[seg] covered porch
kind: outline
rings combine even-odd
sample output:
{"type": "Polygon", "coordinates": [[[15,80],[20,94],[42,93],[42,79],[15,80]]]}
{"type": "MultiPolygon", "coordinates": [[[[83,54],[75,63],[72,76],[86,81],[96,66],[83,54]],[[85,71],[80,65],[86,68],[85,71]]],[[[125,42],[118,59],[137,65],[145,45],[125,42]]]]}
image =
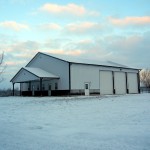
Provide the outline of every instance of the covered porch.
{"type": "Polygon", "coordinates": [[[55,85],[55,89],[56,91],[58,87],[58,83],[59,77],[53,74],[39,68],[24,67],[26,68],[21,68],[15,76],[14,76],[10,82],[12,82],[13,88],[13,90],[12,95],[14,96],[15,92],[14,94],[15,85],[16,83],[20,83],[20,95],[25,96],[50,96],[51,94],[52,89],[51,85],[52,81],[55,85]]]}

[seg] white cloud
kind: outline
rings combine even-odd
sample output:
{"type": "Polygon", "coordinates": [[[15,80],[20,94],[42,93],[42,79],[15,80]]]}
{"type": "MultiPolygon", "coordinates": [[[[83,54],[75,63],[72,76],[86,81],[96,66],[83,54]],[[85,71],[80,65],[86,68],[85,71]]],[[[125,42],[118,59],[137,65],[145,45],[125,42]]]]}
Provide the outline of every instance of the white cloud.
{"type": "Polygon", "coordinates": [[[78,34],[90,34],[91,32],[95,33],[94,32],[96,33],[98,31],[105,31],[106,26],[104,26],[104,25],[100,23],[87,21],[88,22],[82,22],[70,23],[63,26],[55,23],[47,23],[39,25],[38,24],[38,29],[39,29],[47,31],[60,31],[60,35],[61,33],[65,33],[65,35],[71,34],[70,33],[75,35],[78,34]]]}
{"type": "Polygon", "coordinates": [[[141,26],[146,25],[150,25],[150,16],[144,16],[142,17],[127,17],[120,19],[122,18],[118,18],[110,17],[109,20],[111,23],[117,26],[125,26],[134,25],[141,26]]]}
{"type": "Polygon", "coordinates": [[[13,43],[9,43],[9,42],[5,44],[6,45],[0,43],[0,51],[1,49],[3,50],[5,55],[5,59],[4,60],[6,64],[10,65],[17,64],[16,67],[19,63],[20,64],[25,62],[35,54],[36,54],[36,51],[37,53],[40,46],[40,43],[38,43],[34,41],[26,41],[24,42],[16,41],[13,43]]]}
{"type": "Polygon", "coordinates": [[[25,24],[18,23],[14,21],[3,21],[5,22],[0,22],[0,27],[6,28],[9,29],[16,31],[19,31],[25,29],[29,29],[29,26],[25,24]]]}
{"type": "Polygon", "coordinates": [[[58,24],[54,23],[47,23],[40,25],[40,28],[47,31],[48,30],[60,30],[61,28],[62,27],[58,24]]]}
{"type": "Polygon", "coordinates": [[[72,55],[77,56],[85,53],[84,52],[83,50],[67,50],[61,49],[57,49],[55,50],[49,50],[48,52],[55,54],[59,54],[68,55],[72,55]]]}
{"type": "Polygon", "coordinates": [[[95,11],[88,11],[84,6],[80,5],[79,5],[72,3],[65,5],[60,5],[51,3],[47,3],[43,5],[40,9],[41,11],[46,12],[52,14],[63,14],[67,15],[66,14],[70,15],[71,14],[77,16],[82,16],[86,15],[97,16],[99,15],[99,13],[95,11]]]}
{"type": "Polygon", "coordinates": [[[64,49],[79,50],[83,52],[82,55],[82,56],[90,59],[92,58],[100,60],[108,60],[133,67],[141,68],[145,66],[148,67],[150,64],[149,58],[150,54],[150,50],[149,52],[150,46],[149,47],[150,39],[150,33],[146,33],[144,34],[125,36],[119,36],[115,35],[111,36],[100,37],[97,39],[86,39],[75,42],[70,42],[64,46],[64,49]]]}
{"type": "MultiPolygon", "coordinates": [[[[110,57],[108,57],[109,59],[117,62],[123,64],[130,66],[136,67],[138,68],[146,66],[148,67],[150,64],[149,58],[150,54],[150,50],[149,52],[150,46],[149,47],[150,39],[150,33],[144,33],[146,34],[141,34],[126,36],[116,36],[106,37],[105,36],[104,41],[107,41],[107,44],[106,42],[102,43],[99,41],[100,46],[101,45],[105,45],[104,47],[106,51],[111,53],[110,57]]],[[[97,53],[98,55],[98,50],[97,53]]]]}
{"type": "Polygon", "coordinates": [[[36,2],[36,0],[11,0],[9,1],[13,4],[24,4],[22,5],[26,4],[30,3],[29,4],[32,2],[36,2]]]}
{"type": "Polygon", "coordinates": [[[65,28],[65,29],[67,32],[76,33],[83,33],[87,32],[87,33],[92,31],[96,31],[102,29],[103,28],[101,24],[100,23],[92,22],[80,22],[78,23],[74,23],[68,24],[65,28]]]}
{"type": "Polygon", "coordinates": [[[148,67],[150,64],[149,59],[150,53],[149,48],[150,50],[149,42],[150,44],[150,33],[146,32],[148,33],[143,34],[128,36],[115,36],[117,35],[103,37],[99,36],[99,39],[90,38],[92,37],[85,38],[81,40],[77,39],[71,40],[73,39],[66,39],[64,42],[64,39],[53,39],[45,41],[45,40],[40,42],[32,41],[25,41],[21,42],[19,41],[15,41],[10,43],[2,44],[3,39],[2,41],[0,38],[0,50],[4,50],[5,54],[5,58],[4,60],[8,67],[7,68],[6,73],[11,74],[11,71],[16,72],[21,67],[26,65],[38,51],[45,52],[53,53],[57,54],[74,55],[85,57],[89,59],[108,60],[116,62],[121,64],[138,67],[140,68],[144,67],[148,67]]]}

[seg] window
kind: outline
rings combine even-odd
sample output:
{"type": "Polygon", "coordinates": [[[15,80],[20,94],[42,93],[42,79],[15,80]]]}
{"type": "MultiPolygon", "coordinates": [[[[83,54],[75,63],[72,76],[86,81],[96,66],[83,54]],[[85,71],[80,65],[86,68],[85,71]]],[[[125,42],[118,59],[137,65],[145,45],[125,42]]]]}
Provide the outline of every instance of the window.
{"type": "Polygon", "coordinates": [[[88,84],[85,84],[85,89],[89,89],[88,86],[88,84]]]}
{"type": "Polygon", "coordinates": [[[51,90],[51,84],[49,84],[48,89],[51,90]]]}
{"type": "Polygon", "coordinates": [[[32,89],[34,92],[34,85],[32,85],[32,89]]]}
{"type": "Polygon", "coordinates": [[[39,91],[39,85],[37,85],[37,91],[39,91]]]}
{"type": "Polygon", "coordinates": [[[59,89],[58,88],[58,84],[56,82],[55,84],[55,90],[59,89]]]}

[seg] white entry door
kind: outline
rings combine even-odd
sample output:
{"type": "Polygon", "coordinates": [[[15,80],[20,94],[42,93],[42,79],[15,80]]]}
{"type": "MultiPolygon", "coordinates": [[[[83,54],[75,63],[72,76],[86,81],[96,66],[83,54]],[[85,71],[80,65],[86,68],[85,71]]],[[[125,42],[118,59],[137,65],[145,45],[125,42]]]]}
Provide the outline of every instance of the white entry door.
{"type": "Polygon", "coordinates": [[[88,96],[89,96],[89,83],[85,83],[85,95],[88,96]]]}

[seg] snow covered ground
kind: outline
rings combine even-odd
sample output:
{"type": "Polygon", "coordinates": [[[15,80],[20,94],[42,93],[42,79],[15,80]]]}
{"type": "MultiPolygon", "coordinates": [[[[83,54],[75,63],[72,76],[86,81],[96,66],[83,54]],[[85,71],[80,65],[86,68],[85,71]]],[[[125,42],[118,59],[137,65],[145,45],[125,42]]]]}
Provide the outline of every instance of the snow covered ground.
{"type": "Polygon", "coordinates": [[[133,95],[92,97],[70,97],[68,98],[64,97],[60,98],[56,97],[45,97],[41,98],[29,97],[0,97],[0,150],[150,150],[150,94],[137,94],[133,95]]]}

